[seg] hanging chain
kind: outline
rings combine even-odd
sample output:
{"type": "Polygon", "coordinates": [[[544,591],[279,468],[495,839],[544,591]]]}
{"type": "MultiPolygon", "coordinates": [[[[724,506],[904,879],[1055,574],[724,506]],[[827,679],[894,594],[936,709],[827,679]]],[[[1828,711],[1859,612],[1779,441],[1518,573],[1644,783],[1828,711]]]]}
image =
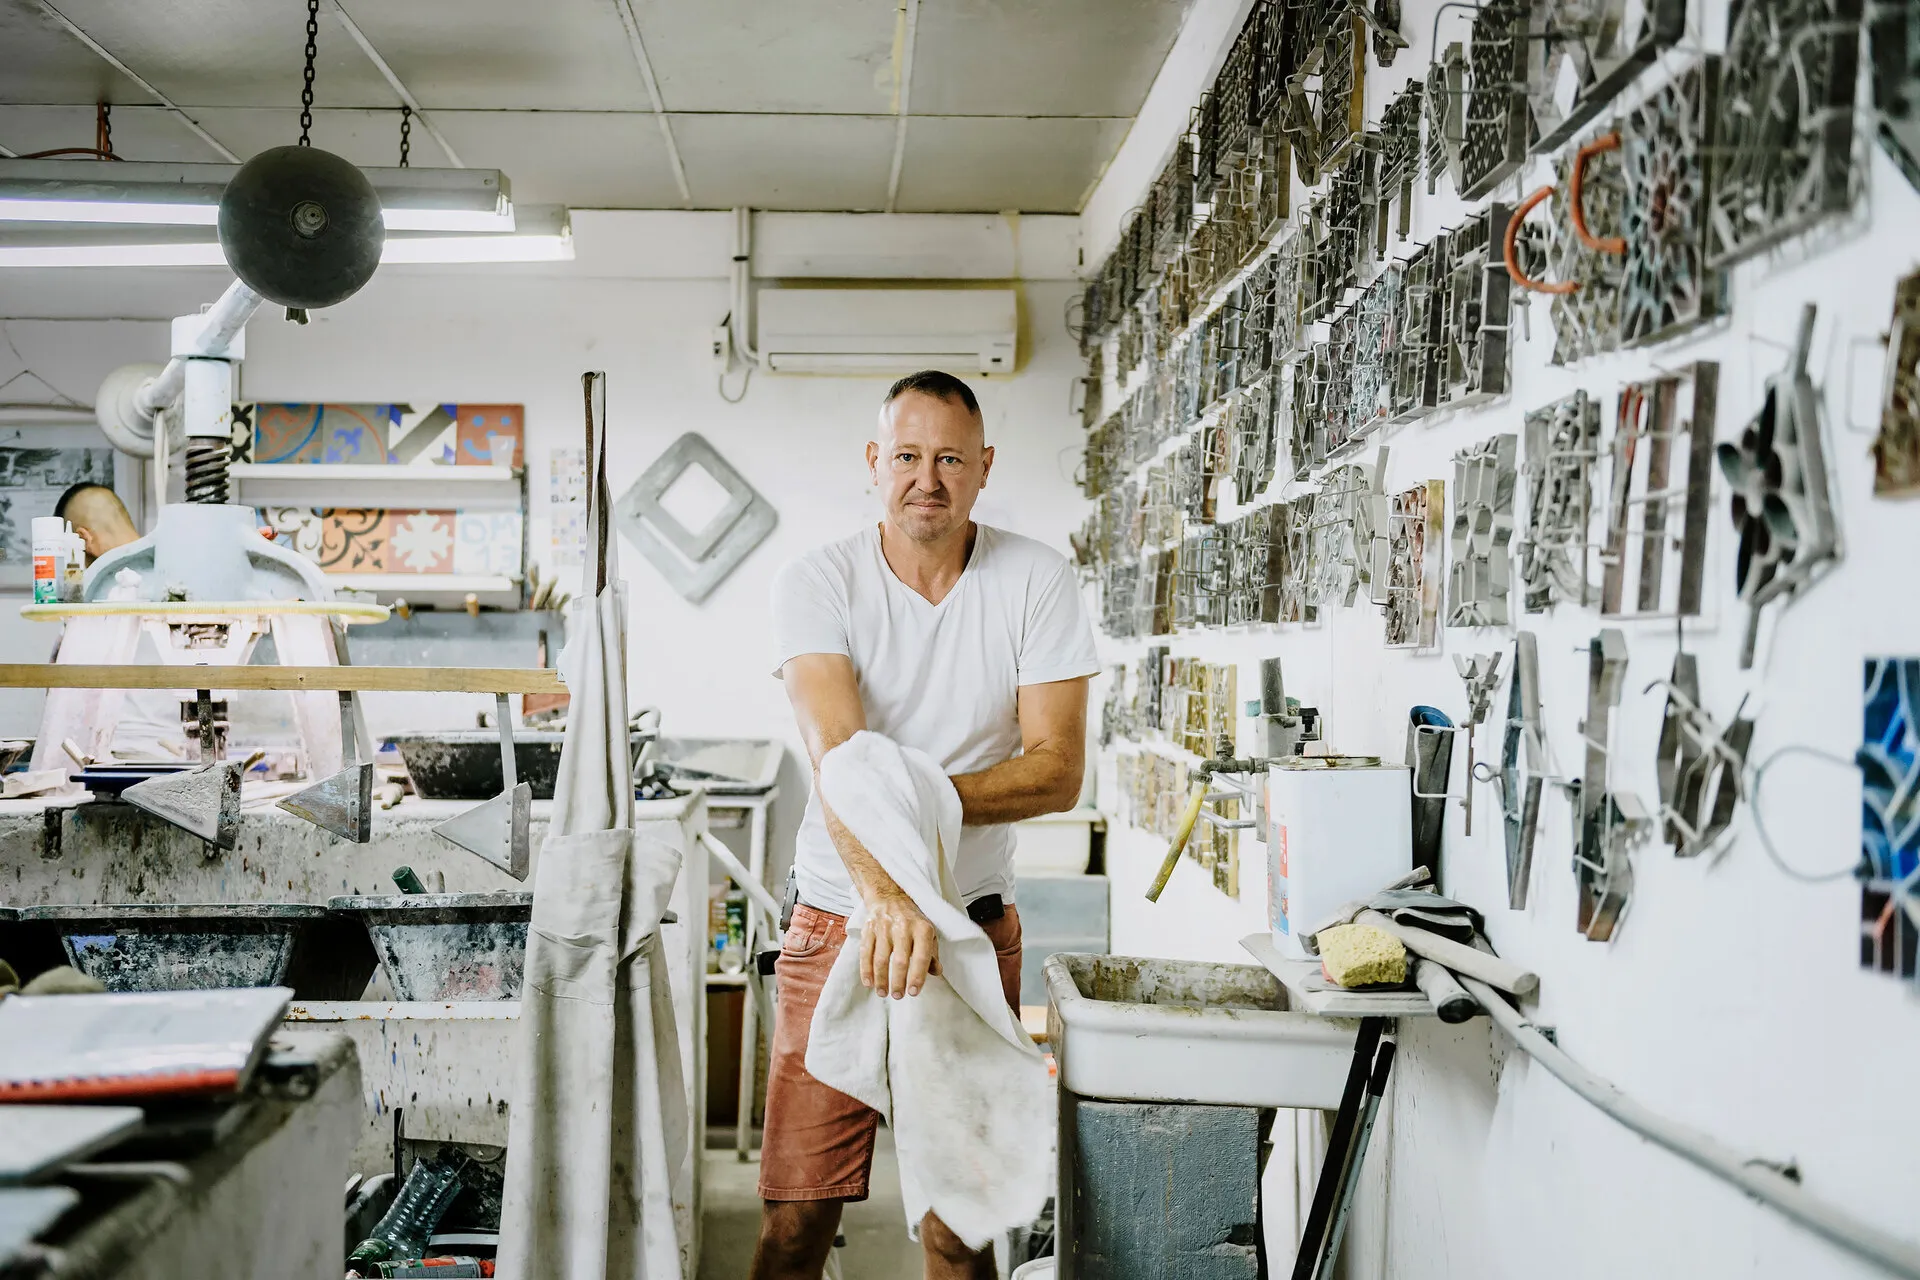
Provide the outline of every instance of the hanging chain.
{"type": "Polygon", "coordinates": [[[400,150],[399,167],[404,168],[410,167],[410,139],[412,110],[409,105],[403,104],[400,138],[400,150]]]}
{"type": "Polygon", "coordinates": [[[114,158],[111,134],[111,105],[102,100],[97,107],[97,131],[96,146],[101,160],[114,158]]]}
{"type": "Polygon", "coordinates": [[[313,87],[315,75],[315,62],[317,51],[318,14],[319,0],[308,0],[303,88],[301,96],[302,108],[300,117],[301,129],[298,145],[305,147],[310,146],[310,132],[312,124],[313,87]]]}

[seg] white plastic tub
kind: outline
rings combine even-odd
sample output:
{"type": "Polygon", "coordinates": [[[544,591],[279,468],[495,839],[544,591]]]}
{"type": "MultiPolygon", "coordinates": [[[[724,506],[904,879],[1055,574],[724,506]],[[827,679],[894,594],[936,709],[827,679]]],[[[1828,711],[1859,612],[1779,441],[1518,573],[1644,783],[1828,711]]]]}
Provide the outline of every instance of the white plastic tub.
{"type": "Polygon", "coordinates": [[[1051,956],[1045,967],[1049,1004],[1049,1032],[1063,1087],[1083,1097],[1129,1101],[1159,1101],[1248,1106],[1332,1109],[1340,1104],[1357,1030],[1356,1024],[1290,1011],[1285,990],[1263,967],[1070,953],[1051,956]]]}

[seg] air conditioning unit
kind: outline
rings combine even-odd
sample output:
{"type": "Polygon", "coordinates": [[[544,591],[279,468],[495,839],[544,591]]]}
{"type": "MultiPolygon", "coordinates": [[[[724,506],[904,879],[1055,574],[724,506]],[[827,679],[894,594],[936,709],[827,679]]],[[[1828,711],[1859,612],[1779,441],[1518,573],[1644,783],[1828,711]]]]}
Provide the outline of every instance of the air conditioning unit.
{"type": "Polygon", "coordinates": [[[1017,307],[1015,291],[1002,289],[762,289],[758,294],[758,348],[764,368],[771,373],[899,376],[931,367],[958,374],[1011,374],[1016,363],[1017,307]]]}

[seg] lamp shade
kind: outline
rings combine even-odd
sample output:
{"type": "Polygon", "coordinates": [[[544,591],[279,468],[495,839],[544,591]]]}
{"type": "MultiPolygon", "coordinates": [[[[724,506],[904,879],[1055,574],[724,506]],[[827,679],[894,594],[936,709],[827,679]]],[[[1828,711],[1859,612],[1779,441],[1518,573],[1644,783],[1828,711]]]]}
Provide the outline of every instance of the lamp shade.
{"type": "Polygon", "coordinates": [[[379,197],[362,170],[340,157],[313,147],[285,146],[264,151],[244,163],[228,184],[220,201],[217,224],[220,246],[227,263],[243,283],[276,305],[305,309],[333,306],[360,290],[379,265],[385,235],[379,197]]]}

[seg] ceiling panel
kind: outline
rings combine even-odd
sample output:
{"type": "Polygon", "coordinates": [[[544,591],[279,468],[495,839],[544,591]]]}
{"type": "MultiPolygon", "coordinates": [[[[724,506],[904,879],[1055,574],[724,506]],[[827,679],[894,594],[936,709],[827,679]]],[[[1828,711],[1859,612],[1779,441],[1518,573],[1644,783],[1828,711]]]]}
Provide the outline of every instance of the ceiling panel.
{"type": "Polygon", "coordinates": [[[632,0],[641,32],[667,109],[678,112],[773,112],[883,114],[893,110],[891,55],[897,8],[896,0],[809,0],[805,3],[771,3],[767,0],[632,0]]]}
{"type": "Polygon", "coordinates": [[[940,0],[920,5],[910,105],[913,111],[939,115],[1134,116],[1184,21],[1190,0],[940,0]]]}
{"type": "Polygon", "coordinates": [[[349,14],[416,99],[429,109],[651,110],[651,104],[612,0],[418,0],[400,5],[387,0],[344,0],[349,14]]]}
{"type": "MultiPolygon", "coordinates": [[[[172,0],[129,3],[125,0],[59,0],[60,11],[140,76],[181,105],[238,106],[300,105],[305,38],[306,7],[293,0],[172,0]]],[[[368,107],[400,105],[392,90],[323,5],[317,37],[315,100],[318,105],[368,107]]],[[[19,9],[32,8],[31,0],[0,0],[0,4],[19,9]]]]}
{"type": "Polygon", "coordinates": [[[896,209],[900,212],[1077,212],[1085,194],[1117,148],[1130,122],[1122,120],[915,117],[910,121],[896,209]]]}
{"type": "Polygon", "coordinates": [[[67,103],[106,100],[115,102],[146,101],[147,96],[27,0],[0,0],[0,103],[67,103]]]}
{"type": "MultiPolygon", "coordinates": [[[[311,143],[363,166],[396,166],[399,159],[400,112],[396,110],[315,109],[311,143]]],[[[249,108],[221,107],[194,110],[193,115],[203,128],[244,160],[266,149],[296,143],[300,133],[299,112],[296,108],[249,108]]],[[[423,167],[440,167],[450,163],[417,121],[412,130],[412,160],[423,167]]]]}
{"type": "Polygon", "coordinates": [[[895,122],[885,117],[770,115],[675,115],[670,117],[696,208],[722,208],[745,204],[773,210],[876,210],[884,208],[895,122]]]}
{"type": "MultiPolygon", "coordinates": [[[[128,160],[166,162],[225,163],[225,159],[214,152],[175,117],[161,108],[115,108],[112,114],[112,142],[115,153],[128,160]]],[[[0,105],[0,145],[21,154],[56,148],[93,145],[95,137],[95,111],[93,107],[11,106],[0,105]]],[[[73,163],[94,163],[81,157],[73,163]]]]}
{"type": "Polygon", "coordinates": [[[445,111],[433,113],[436,123],[469,166],[499,169],[508,176],[516,205],[561,204],[582,208],[679,208],[682,204],[655,117],[649,113],[498,113],[445,111]]]}

